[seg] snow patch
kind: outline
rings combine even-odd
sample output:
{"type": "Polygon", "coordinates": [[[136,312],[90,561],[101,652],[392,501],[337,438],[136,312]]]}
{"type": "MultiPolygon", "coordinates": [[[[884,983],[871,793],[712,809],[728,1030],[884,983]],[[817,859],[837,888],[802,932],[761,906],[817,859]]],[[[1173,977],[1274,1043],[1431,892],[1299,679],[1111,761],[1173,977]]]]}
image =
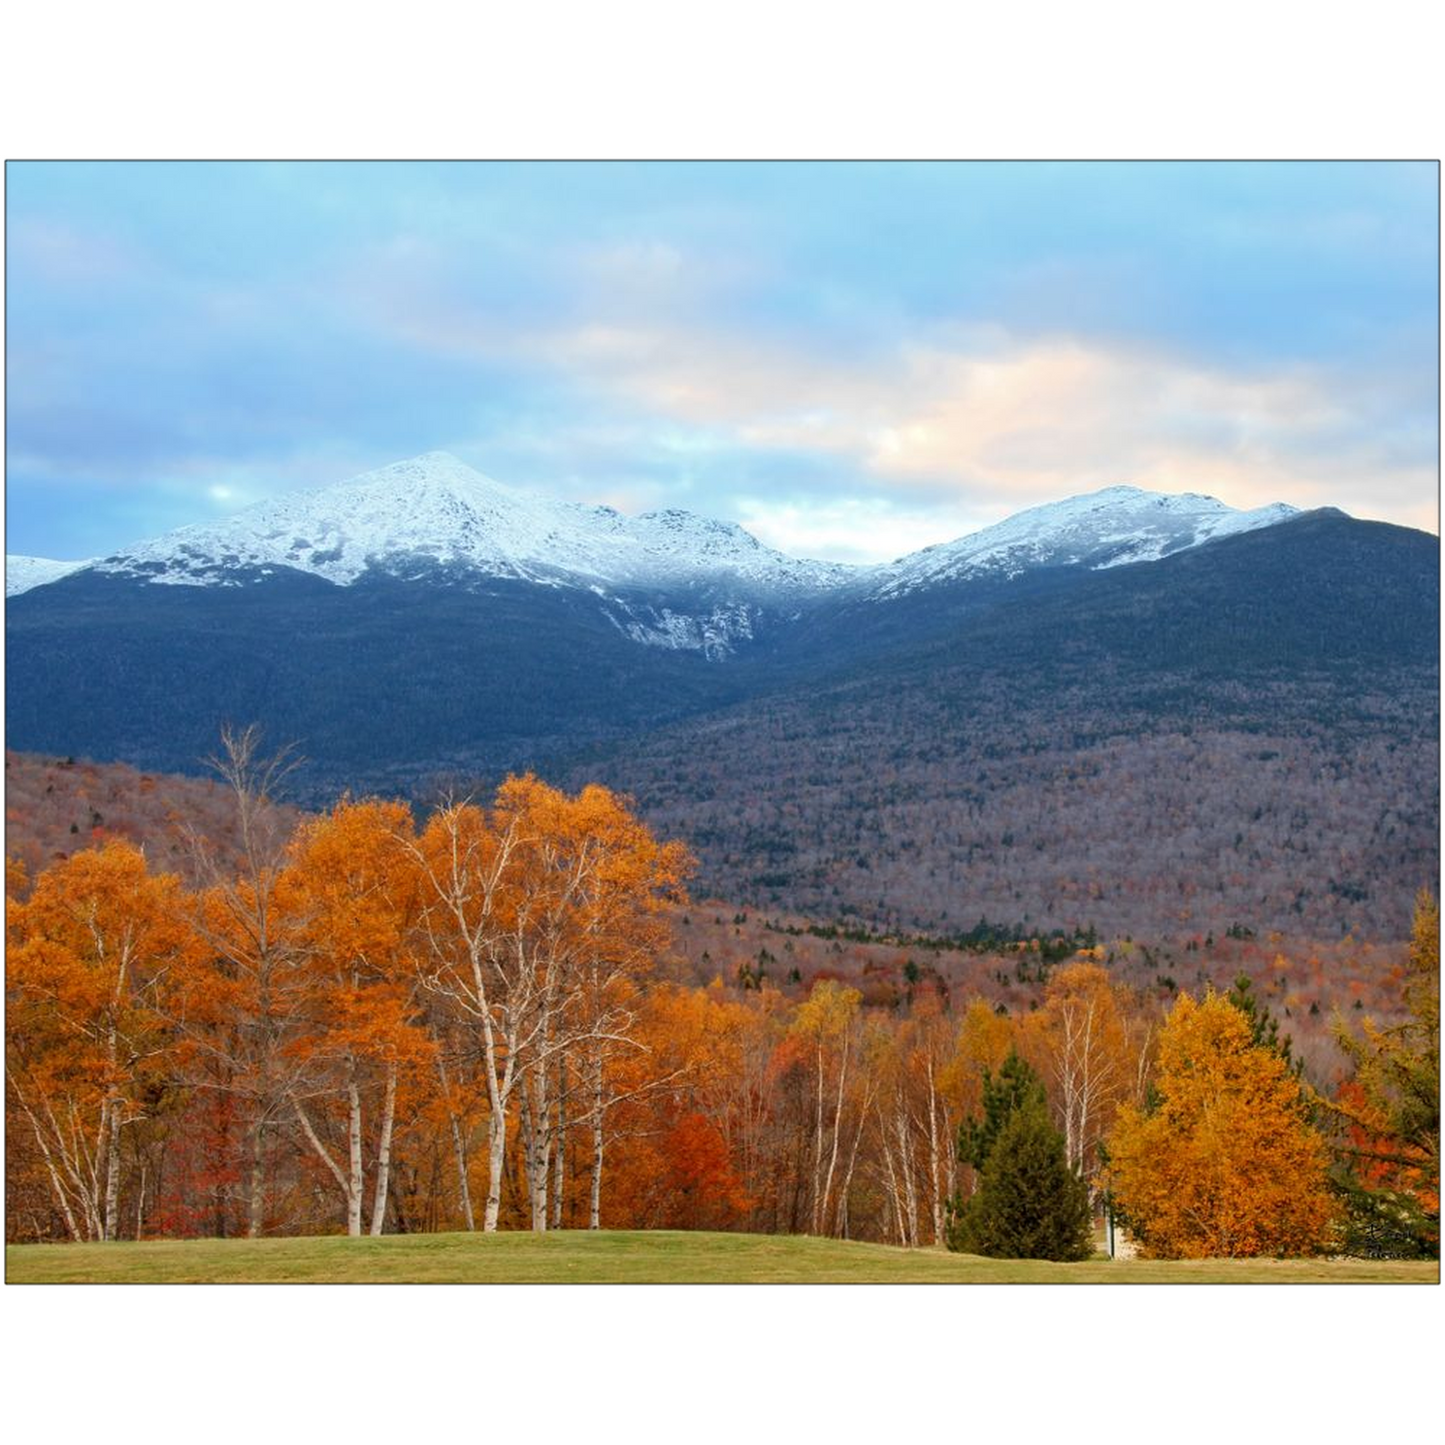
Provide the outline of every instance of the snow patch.
{"type": "Polygon", "coordinates": [[[66,561],[20,555],[6,555],[5,562],[5,596],[9,598],[56,581],[74,572],[92,565],[91,560],[66,561]]]}
{"type": "Polygon", "coordinates": [[[1165,495],[1130,486],[1117,486],[1027,510],[974,534],[926,549],[876,569],[867,595],[881,599],[902,596],[918,589],[977,576],[1011,578],[1038,567],[1078,565],[1101,569],[1155,560],[1224,536],[1277,524],[1298,515],[1299,509],[1279,503],[1249,511],[1234,510],[1216,499],[1198,494],[1165,495]]]}
{"type": "Polygon", "coordinates": [[[855,570],[840,565],[796,559],[769,549],[738,527],[672,509],[631,519],[607,507],[590,507],[508,488],[445,453],[429,453],[327,488],[268,499],[219,522],[186,527],[102,560],[98,570],[162,581],[186,580],[213,586],[234,568],[289,567],[346,587],[373,567],[403,575],[417,560],[551,586],[658,587],[714,576],[767,590],[816,592],[843,584],[855,570]]]}

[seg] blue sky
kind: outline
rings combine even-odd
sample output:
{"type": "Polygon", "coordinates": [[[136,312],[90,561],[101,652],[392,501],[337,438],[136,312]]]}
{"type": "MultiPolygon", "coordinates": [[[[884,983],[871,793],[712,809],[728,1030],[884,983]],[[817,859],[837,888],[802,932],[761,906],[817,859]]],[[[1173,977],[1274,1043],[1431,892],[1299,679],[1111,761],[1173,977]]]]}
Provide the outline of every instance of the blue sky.
{"type": "Polygon", "coordinates": [[[502,481],[634,511],[674,505],[741,522],[770,544],[801,554],[873,561],[958,535],[1030,505],[1116,483],[1212,493],[1239,507],[1280,500],[1437,529],[1438,173],[1434,164],[815,164],[8,164],[7,169],[7,551],[64,558],[96,555],[289,489],[324,484],[425,450],[446,449],[502,481]]]}

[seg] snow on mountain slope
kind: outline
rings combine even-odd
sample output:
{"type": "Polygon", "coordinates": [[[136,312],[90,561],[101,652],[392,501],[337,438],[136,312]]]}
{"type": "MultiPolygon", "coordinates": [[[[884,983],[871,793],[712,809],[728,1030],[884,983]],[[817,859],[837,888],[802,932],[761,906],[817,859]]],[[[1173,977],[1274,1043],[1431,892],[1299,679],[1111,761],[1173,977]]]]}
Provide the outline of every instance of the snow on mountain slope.
{"type": "Polygon", "coordinates": [[[1298,509],[1281,502],[1250,511],[1236,510],[1211,497],[1196,494],[1166,495],[1130,486],[1115,486],[1020,512],[1002,522],[956,540],[930,547],[873,570],[866,587],[869,597],[894,598],[928,586],[981,576],[1012,577],[1035,567],[1077,565],[1097,569],[1155,560],[1227,535],[1273,525],[1298,515],[1298,509]]]}
{"type": "MultiPolygon", "coordinates": [[[[290,568],[348,587],[373,568],[405,580],[447,573],[516,580],[587,592],[615,628],[641,645],[724,656],[832,594],[865,601],[894,598],[929,587],[977,577],[1011,577],[1035,567],[1073,565],[1100,568],[1153,560],[1219,537],[1288,520],[1297,510],[1283,504],[1242,512],[1201,494],[1164,495],[1122,485],[1022,512],[997,525],[874,568],[796,559],[765,546],[740,527],[671,508],[630,518],[611,508],[580,505],[506,487],[445,453],[433,452],[315,491],[284,494],[216,522],[185,527],[90,564],[95,570],[157,584],[240,587],[290,568]]],[[[7,590],[24,590],[84,565],[22,561],[7,590]]]]}
{"type": "Polygon", "coordinates": [[[610,508],[579,505],[505,487],[445,453],[430,453],[320,490],[289,494],[257,504],[219,522],[185,527],[102,560],[97,570],[182,585],[241,585],[244,578],[281,567],[297,569],[345,587],[373,566],[404,577],[430,565],[469,568],[490,576],[558,585],[653,588],[706,578],[730,579],[762,590],[813,591],[837,585],[851,570],[834,564],[801,561],[767,549],[740,528],[673,510],[630,519],[610,508]]]}
{"type": "Polygon", "coordinates": [[[9,598],[55,581],[76,571],[91,565],[90,560],[72,561],[63,561],[44,558],[7,554],[5,561],[5,596],[9,598]]]}

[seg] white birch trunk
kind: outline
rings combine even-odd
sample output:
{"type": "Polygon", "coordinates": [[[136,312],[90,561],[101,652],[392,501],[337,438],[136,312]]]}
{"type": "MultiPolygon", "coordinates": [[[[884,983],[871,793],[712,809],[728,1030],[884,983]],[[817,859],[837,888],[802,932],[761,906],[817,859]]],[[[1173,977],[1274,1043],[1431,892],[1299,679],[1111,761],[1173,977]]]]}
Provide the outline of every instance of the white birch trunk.
{"type": "Polygon", "coordinates": [[[594,1061],[593,1097],[593,1153],[590,1189],[589,1229],[595,1231],[600,1229],[600,1206],[604,1148],[603,1075],[600,1048],[594,1061]]]}
{"type": "Polygon", "coordinates": [[[502,1178],[505,1161],[507,1122],[505,1110],[494,1107],[489,1117],[488,1190],[485,1208],[483,1230],[488,1233],[497,1232],[502,1178]]]}
{"type": "Polygon", "coordinates": [[[44,1159],[55,1199],[72,1239],[78,1242],[85,1238],[79,1228],[66,1191],[43,1128],[12,1076],[12,1085],[31,1124],[33,1134],[44,1159]]]}
{"type": "Polygon", "coordinates": [[[263,1216],[263,1192],[264,1118],[257,1121],[253,1129],[248,1189],[247,1233],[249,1238],[258,1238],[262,1232],[263,1216]]]}
{"type": "Polygon", "coordinates": [[[567,1081],[565,1056],[558,1060],[557,1121],[554,1148],[554,1166],[552,1227],[557,1230],[564,1226],[564,1195],[566,1183],[566,1144],[567,1140],[566,1097],[567,1081]]]}
{"type": "Polygon", "coordinates": [[[394,1061],[388,1067],[376,1171],[375,1186],[369,1234],[374,1237],[383,1234],[388,1194],[392,1136],[394,1124],[398,1068],[394,1061]]]}
{"type": "Polygon", "coordinates": [[[817,1048],[817,1072],[812,1193],[812,1224],[810,1232],[816,1236],[821,1232],[820,1223],[822,1212],[821,1183],[822,1179],[823,1109],[824,1084],[823,1050],[820,1036],[817,1048]]]}
{"type": "Polygon", "coordinates": [[[865,1095],[839,1195],[838,1218],[837,1232],[844,1238],[848,1238],[848,1201],[862,1138],[869,1114],[873,1096],[871,1088],[865,1095]]]}
{"type": "Polygon", "coordinates": [[[895,1114],[895,1129],[898,1139],[900,1155],[900,1169],[902,1174],[907,1213],[906,1218],[907,1222],[906,1241],[908,1247],[917,1247],[917,1198],[911,1146],[906,1113],[901,1103],[895,1114]]]}
{"type": "Polygon", "coordinates": [[[119,1098],[112,1098],[107,1106],[105,1153],[106,1161],[106,1178],[104,1212],[104,1237],[108,1242],[118,1238],[119,1228],[120,1145],[122,1102],[119,1098]]]}
{"type": "Polygon", "coordinates": [[[299,1100],[293,1100],[296,1117],[313,1148],[335,1180],[346,1202],[349,1234],[355,1236],[360,1235],[360,1194],[352,1189],[352,1175],[343,1170],[321,1140],[299,1100]],[[356,1221],[356,1227],[352,1229],[351,1224],[353,1217],[356,1221]]]}
{"type": "Polygon", "coordinates": [[[888,1139],[886,1127],[880,1117],[880,1133],[883,1145],[885,1163],[890,1187],[889,1196],[893,1206],[893,1211],[900,1244],[906,1245],[902,1200],[898,1177],[893,1161],[892,1152],[888,1139]]]}
{"type": "Polygon", "coordinates": [[[532,1232],[545,1232],[548,1226],[548,1188],[550,1179],[551,1109],[548,1093],[548,1072],[545,1065],[533,1071],[524,1085],[524,1105],[528,1134],[526,1154],[528,1161],[527,1174],[532,1232]]]}
{"type": "Polygon", "coordinates": [[[354,1060],[348,1060],[348,1173],[345,1185],[348,1235],[357,1238],[362,1234],[363,1170],[362,1112],[359,1087],[356,1080],[354,1060]]]}
{"type": "Polygon", "coordinates": [[[943,1179],[942,1175],[940,1111],[932,1057],[930,1053],[926,1062],[929,1097],[929,1154],[932,1195],[933,1241],[934,1245],[943,1245],[945,1236],[943,1179]]]}
{"type": "Polygon", "coordinates": [[[828,1208],[838,1156],[849,1056],[850,1034],[845,1031],[837,1094],[834,1112],[832,1145],[828,1167],[823,1189],[822,1211],[819,1217],[825,1222],[828,1216],[828,1208]]]}
{"type": "Polygon", "coordinates": [[[439,1045],[437,1057],[437,1070],[446,1101],[457,1169],[459,1197],[466,1230],[470,1232],[476,1231],[469,1180],[469,1164],[465,1138],[456,1112],[452,1105],[448,1078],[439,1045]]]}

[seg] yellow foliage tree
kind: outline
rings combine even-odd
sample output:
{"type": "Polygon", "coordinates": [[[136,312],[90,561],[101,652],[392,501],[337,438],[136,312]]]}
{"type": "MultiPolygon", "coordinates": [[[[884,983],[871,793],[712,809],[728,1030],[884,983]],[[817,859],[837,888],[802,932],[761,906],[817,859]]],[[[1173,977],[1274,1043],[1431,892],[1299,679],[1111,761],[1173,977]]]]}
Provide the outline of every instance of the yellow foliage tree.
{"type": "Polygon", "coordinates": [[[1248,1019],[1227,1000],[1210,992],[1201,1003],[1182,994],[1161,1030],[1156,1081],[1158,1107],[1148,1112],[1124,1105],[1108,1143],[1108,1179],[1117,1205],[1146,1256],[1184,1258],[1299,1255],[1321,1251],[1329,1240],[1335,1208],[1325,1180],[1328,1158],[1325,1142],[1306,1120],[1297,1083],[1278,1054],[1252,1044],[1248,1019]]]}
{"type": "Polygon", "coordinates": [[[1107,969],[1094,962],[1075,961],[1057,970],[1048,984],[1043,1008],[1025,1018],[1020,1033],[1020,1051],[1046,1082],[1056,1118],[1065,1137],[1067,1162],[1079,1175],[1093,1176],[1096,1147],[1112,1122],[1119,1104],[1128,1096],[1134,1073],[1130,1034],[1121,990],[1116,987],[1107,969]]]}

